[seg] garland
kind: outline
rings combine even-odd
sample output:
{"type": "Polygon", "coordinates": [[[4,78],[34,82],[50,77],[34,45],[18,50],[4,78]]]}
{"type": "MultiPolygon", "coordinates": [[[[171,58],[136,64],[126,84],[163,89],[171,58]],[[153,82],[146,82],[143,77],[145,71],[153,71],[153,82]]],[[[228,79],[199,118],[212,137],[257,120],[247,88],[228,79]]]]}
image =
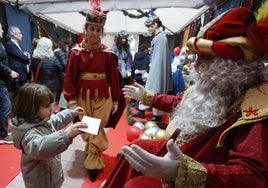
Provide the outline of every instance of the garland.
{"type": "Polygon", "coordinates": [[[126,115],[127,121],[129,125],[133,125],[136,121],[135,119],[134,121],[131,110],[131,105],[132,105],[130,101],[127,105],[126,113],[127,111],[126,115]]]}
{"type": "Polygon", "coordinates": [[[124,15],[129,17],[132,18],[136,18],[137,19],[145,17],[149,17],[149,13],[150,12],[146,11],[145,12],[141,10],[137,10],[137,12],[141,14],[138,15],[132,14],[125,10],[122,10],[122,11],[124,15]]]}

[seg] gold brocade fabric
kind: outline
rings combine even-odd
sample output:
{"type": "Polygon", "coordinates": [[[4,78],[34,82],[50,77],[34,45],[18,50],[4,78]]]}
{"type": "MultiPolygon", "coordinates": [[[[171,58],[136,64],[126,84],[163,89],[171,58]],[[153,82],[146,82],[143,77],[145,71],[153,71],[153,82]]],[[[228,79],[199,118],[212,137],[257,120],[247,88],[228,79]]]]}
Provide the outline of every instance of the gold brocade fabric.
{"type": "Polygon", "coordinates": [[[202,188],[206,185],[205,184],[207,177],[207,172],[205,168],[198,162],[187,156],[188,155],[183,155],[183,159],[178,170],[178,175],[175,181],[175,185],[176,187],[187,188],[202,188]]]}
{"type": "Polygon", "coordinates": [[[140,103],[146,105],[151,106],[151,105],[153,101],[154,95],[156,93],[152,92],[154,91],[144,90],[144,93],[142,98],[140,102],[142,102],[140,103]]]}
{"type": "Polygon", "coordinates": [[[241,104],[241,109],[242,117],[238,119],[239,120],[230,127],[223,132],[220,137],[217,144],[217,147],[222,147],[224,144],[224,142],[228,135],[234,128],[248,124],[261,121],[268,119],[268,83],[266,83],[254,88],[252,88],[247,91],[245,95],[244,99],[241,104]]]}
{"type": "Polygon", "coordinates": [[[199,135],[194,135],[184,134],[180,132],[175,141],[176,145],[181,146],[193,139],[199,135]]]}

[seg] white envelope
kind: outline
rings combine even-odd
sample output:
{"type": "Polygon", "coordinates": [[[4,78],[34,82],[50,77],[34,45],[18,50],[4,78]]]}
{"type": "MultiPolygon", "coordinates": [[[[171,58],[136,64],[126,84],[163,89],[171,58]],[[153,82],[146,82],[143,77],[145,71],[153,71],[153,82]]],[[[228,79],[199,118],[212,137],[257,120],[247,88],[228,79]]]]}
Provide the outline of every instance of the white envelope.
{"type": "Polygon", "coordinates": [[[101,119],[99,119],[91,117],[84,115],[81,121],[82,122],[86,123],[89,126],[86,128],[79,128],[80,131],[81,129],[81,131],[96,135],[97,135],[99,130],[101,119]]]}

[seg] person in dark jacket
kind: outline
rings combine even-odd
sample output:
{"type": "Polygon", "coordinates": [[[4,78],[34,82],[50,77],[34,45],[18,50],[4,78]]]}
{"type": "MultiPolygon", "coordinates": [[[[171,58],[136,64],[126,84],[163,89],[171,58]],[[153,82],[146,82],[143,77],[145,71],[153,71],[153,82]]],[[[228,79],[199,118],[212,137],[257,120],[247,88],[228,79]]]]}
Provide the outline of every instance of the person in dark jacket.
{"type": "MultiPolygon", "coordinates": [[[[70,39],[64,38],[58,42],[58,46],[54,51],[55,56],[57,57],[61,64],[63,68],[63,76],[64,78],[65,65],[66,67],[68,53],[71,47],[70,39]]],[[[59,105],[61,109],[62,110],[67,108],[67,103],[65,99],[62,91],[63,85],[63,83],[61,83],[61,87],[59,89],[57,98],[59,99],[59,105]]]]}
{"type": "Polygon", "coordinates": [[[38,40],[37,46],[33,53],[33,57],[31,67],[33,71],[34,77],[35,82],[45,85],[51,90],[54,96],[53,110],[55,113],[55,107],[57,92],[61,86],[61,83],[63,83],[63,68],[60,62],[56,56],[55,55],[52,49],[53,45],[51,40],[45,37],[43,37],[38,40]],[[38,68],[38,67],[40,63],[40,68],[38,68]]]}
{"type": "MultiPolygon", "coordinates": [[[[139,46],[139,50],[134,56],[134,60],[132,70],[132,75],[134,75],[134,80],[141,85],[144,86],[145,84],[144,76],[143,75],[148,73],[149,72],[150,56],[148,52],[148,46],[144,45],[146,44],[142,44],[139,46]]],[[[140,109],[139,108],[139,101],[135,101],[136,110],[137,108],[138,110],[139,111],[135,113],[134,112],[133,117],[137,117],[144,118],[145,116],[145,111],[140,109]]]]}
{"type": "Polygon", "coordinates": [[[19,77],[18,73],[10,69],[8,62],[7,54],[4,47],[2,43],[3,34],[2,25],[0,21],[0,97],[0,144],[12,144],[13,140],[12,136],[8,135],[8,117],[10,113],[11,109],[11,102],[9,97],[8,88],[8,82],[19,77]]]}
{"type": "Polygon", "coordinates": [[[23,51],[19,44],[19,42],[23,40],[22,39],[23,36],[19,28],[15,26],[10,26],[8,30],[8,35],[7,35],[10,40],[6,41],[5,47],[8,57],[8,61],[10,65],[11,69],[19,73],[19,77],[14,83],[13,91],[16,93],[19,88],[26,82],[30,79],[30,73],[31,75],[30,66],[30,62],[31,58],[29,53],[25,51],[23,51]]]}
{"type": "Polygon", "coordinates": [[[61,39],[58,43],[58,46],[54,51],[55,56],[57,57],[62,65],[64,70],[65,70],[65,68],[67,60],[67,56],[69,51],[71,47],[70,41],[66,38],[63,38],[65,39],[61,39]]]}

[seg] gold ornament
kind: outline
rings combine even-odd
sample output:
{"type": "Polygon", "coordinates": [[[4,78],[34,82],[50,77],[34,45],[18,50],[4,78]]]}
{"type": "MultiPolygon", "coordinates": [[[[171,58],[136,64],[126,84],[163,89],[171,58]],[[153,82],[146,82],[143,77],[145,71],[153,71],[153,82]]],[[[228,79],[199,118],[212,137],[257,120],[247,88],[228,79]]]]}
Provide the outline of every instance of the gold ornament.
{"type": "Polygon", "coordinates": [[[148,121],[145,123],[145,127],[143,128],[147,129],[151,127],[155,127],[159,125],[155,124],[157,123],[153,121],[148,121]]]}
{"type": "Polygon", "coordinates": [[[152,137],[144,133],[140,135],[139,138],[140,139],[152,139],[152,137]]]}
{"type": "Polygon", "coordinates": [[[159,129],[155,134],[153,138],[154,139],[166,139],[170,138],[170,134],[165,130],[163,129],[159,129]]]}

